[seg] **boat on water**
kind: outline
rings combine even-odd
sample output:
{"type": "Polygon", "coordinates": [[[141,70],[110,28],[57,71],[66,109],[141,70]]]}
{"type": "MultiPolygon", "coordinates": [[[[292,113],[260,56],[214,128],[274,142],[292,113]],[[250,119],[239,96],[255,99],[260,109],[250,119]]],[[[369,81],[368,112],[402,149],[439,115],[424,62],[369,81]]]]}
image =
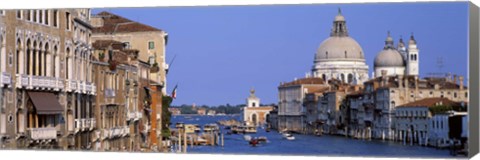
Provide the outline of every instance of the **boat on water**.
{"type": "Polygon", "coordinates": [[[255,126],[249,125],[250,126],[245,126],[245,131],[243,132],[248,133],[256,133],[257,132],[257,128],[255,126]]]}
{"type": "Polygon", "coordinates": [[[251,139],[253,138],[249,135],[244,135],[244,140],[249,141],[253,140],[251,139]]]}
{"type": "Polygon", "coordinates": [[[295,140],[295,137],[290,133],[282,133],[283,138],[284,138],[288,140],[295,140]]]}
{"type": "Polygon", "coordinates": [[[290,134],[291,135],[289,135],[285,138],[288,140],[295,140],[295,137],[294,136],[290,134]]]}
{"type": "Polygon", "coordinates": [[[268,141],[267,137],[263,136],[260,137],[256,139],[260,142],[267,143],[268,141]]]}

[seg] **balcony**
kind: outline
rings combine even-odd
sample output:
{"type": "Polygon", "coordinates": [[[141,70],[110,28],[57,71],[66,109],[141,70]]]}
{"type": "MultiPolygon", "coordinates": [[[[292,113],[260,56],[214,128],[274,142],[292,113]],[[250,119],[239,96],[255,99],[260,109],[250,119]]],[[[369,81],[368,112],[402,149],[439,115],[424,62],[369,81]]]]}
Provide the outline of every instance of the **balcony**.
{"type": "Polygon", "coordinates": [[[128,112],[127,115],[127,121],[135,120],[136,116],[136,112],[128,112]]]}
{"type": "Polygon", "coordinates": [[[84,89],[85,93],[93,95],[97,94],[96,93],[96,88],[95,84],[89,82],[85,82],[84,87],[84,89]]]}
{"type": "Polygon", "coordinates": [[[42,76],[37,76],[21,74],[17,74],[16,77],[17,77],[16,86],[18,88],[34,89],[41,90],[52,90],[56,91],[63,90],[64,88],[63,80],[59,78],[54,77],[42,76]]]}
{"type": "Polygon", "coordinates": [[[89,118],[85,118],[87,119],[83,119],[83,123],[82,127],[83,125],[83,130],[90,130],[91,126],[90,127],[91,123],[91,119],[89,118]]]}
{"type": "Polygon", "coordinates": [[[7,85],[5,86],[11,87],[12,82],[12,78],[10,74],[5,72],[4,71],[1,75],[0,73],[0,82],[1,86],[7,85]]]}
{"type": "Polygon", "coordinates": [[[144,115],[140,112],[136,112],[136,118],[135,116],[136,120],[137,120],[141,119],[143,116],[144,115]]]}
{"type": "Polygon", "coordinates": [[[96,128],[96,119],[94,118],[90,118],[90,130],[94,130],[92,129],[96,128]]]}
{"type": "Polygon", "coordinates": [[[110,132],[110,130],[108,129],[103,129],[101,132],[102,138],[101,139],[103,140],[109,138],[110,132]]]}
{"type": "Polygon", "coordinates": [[[69,92],[73,92],[77,90],[77,82],[73,80],[67,80],[66,83],[67,81],[66,86],[66,91],[69,92]]]}
{"type": "Polygon", "coordinates": [[[111,128],[110,131],[110,138],[118,137],[122,136],[123,133],[122,133],[124,129],[122,128],[124,127],[114,127],[116,128],[111,128]]]}
{"type": "Polygon", "coordinates": [[[124,136],[126,136],[130,134],[130,128],[128,126],[124,126],[123,130],[124,129],[123,137],[124,136]]]}
{"type": "Polygon", "coordinates": [[[82,128],[82,123],[81,119],[75,119],[75,133],[79,132],[82,128]]]}
{"type": "Polygon", "coordinates": [[[57,131],[55,127],[49,127],[45,128],[30,128],[28,133],[30,138],[33,140],[47,140],[56,139],[57,137],[57,131]]]}

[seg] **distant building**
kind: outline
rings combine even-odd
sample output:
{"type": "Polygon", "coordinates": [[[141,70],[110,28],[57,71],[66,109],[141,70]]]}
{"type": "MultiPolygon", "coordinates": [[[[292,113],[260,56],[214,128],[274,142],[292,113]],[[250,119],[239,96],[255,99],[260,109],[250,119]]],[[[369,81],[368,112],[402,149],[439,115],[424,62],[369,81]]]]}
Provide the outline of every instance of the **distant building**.
{"type": "Polygon", "coordinates": [[[419,76],[419,51],[417,47],[416,41],[412,33],[408,44],[408,48],[406,48],[402,38],[400,39],[398,44],[398,48],[394,48],[394,42],[389,32],[386,40],[385,41],[385,45],[383,50],[379,52],[375,58],[374,63],[374,76],[378,77],[382,76],[382,71],[386,71],[388,76],[395,75],[402,75],[419,76]]]}
{"type": "Polygon", "coordinates": [[[206,115],[206,109],[204,108],[200,108],[197,110],[197,114],[200,115],[206,115]]]}
{"type": "Polygon", "coordinates": [[[214,110],[209,110],[207,114],[208,115],[216,115],[216,111],[214,110]]]}
{"type": "Polygon", "coordinates": [[[181,112],[180,108],[168,108],[168,109],[171,113],[173,115],[180,115],[181,113],[181,112]]]}
{"type": "Polygon", "coordinates": [[[255,96],[255,91],[253,88],[250,92],[250,96],[247,99],[247,105],[243,110],[243,119],[247,124],[258,125],[262,125],[266,124],[266,120],[269,113],[273,108],[273,106],[260,106],[260,100],[259,98],[255,96]]]}

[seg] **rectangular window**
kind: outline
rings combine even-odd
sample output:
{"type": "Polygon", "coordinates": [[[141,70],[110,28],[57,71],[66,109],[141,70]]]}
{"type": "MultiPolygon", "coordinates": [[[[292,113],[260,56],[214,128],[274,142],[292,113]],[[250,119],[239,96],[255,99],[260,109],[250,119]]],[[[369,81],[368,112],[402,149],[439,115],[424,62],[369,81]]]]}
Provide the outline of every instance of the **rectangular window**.
{"type": "Polygon", "coordinates": [[[31,19],[31,11],[30,10],[26,10],[26,18],[29,22],[31,19]]]}
{"type": "Polygon", "coordinates": [[[5,11],[4,10],[0,10],[0,15],[5,15],[5,11]]]}
{"type": "Polygon", "coordinates": [[[53,10],[53,25],[54,27],[58,27],[58,10],[53,10]]]}
{"type": "Polygon", "coordinates": [[[18,19],[22,19],[22,10],[17,10],[17,14],[16,12],[17,15],[16,15],[18,19]]]}
{"type": "Polygon", "coordinates": [[[37,10],[33,10],[32,13],[33,13],[32,18],[33,22],[37,22],[37,10]]]}
{"type": "Polygon", "coordinates": [[[71,27],[69,26],[71,25],[70,14],[69,12],[66,12],[66,29],[69,30],[70,30],[71,27]]]}
{"type": "Polygon", "coordinates": [[[49,10],[45,10],[45,24],[48,25],[49,25],[49,10]]]}
{"type": "Polygon", "coordinates": [[[148,48],[150,49],[154,49],[154,43],[155,42],[151,41],[149,42],[148,43],[148,48]]]}
{"type": "Polygon", "coordinates": [[[39,11],[39,23],[43,24],[43,17],[44,19],[43,15],[44,17],[43,10],[39,10],[38,13],[39,11]]]}

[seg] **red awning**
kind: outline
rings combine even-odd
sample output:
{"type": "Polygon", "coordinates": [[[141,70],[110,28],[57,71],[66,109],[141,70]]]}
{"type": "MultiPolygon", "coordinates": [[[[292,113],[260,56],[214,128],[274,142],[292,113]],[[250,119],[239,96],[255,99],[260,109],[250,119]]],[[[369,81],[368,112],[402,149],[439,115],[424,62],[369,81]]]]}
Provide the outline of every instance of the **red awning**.
{"type": "Polygon", "coordinates": [[[45,92],[28,92],[28,94],[36,110],[36,113],[40,115],[44,115],[61,114],[63,113],[63,108],[58,101],[56,97],[53,93],[45,92]]]}

